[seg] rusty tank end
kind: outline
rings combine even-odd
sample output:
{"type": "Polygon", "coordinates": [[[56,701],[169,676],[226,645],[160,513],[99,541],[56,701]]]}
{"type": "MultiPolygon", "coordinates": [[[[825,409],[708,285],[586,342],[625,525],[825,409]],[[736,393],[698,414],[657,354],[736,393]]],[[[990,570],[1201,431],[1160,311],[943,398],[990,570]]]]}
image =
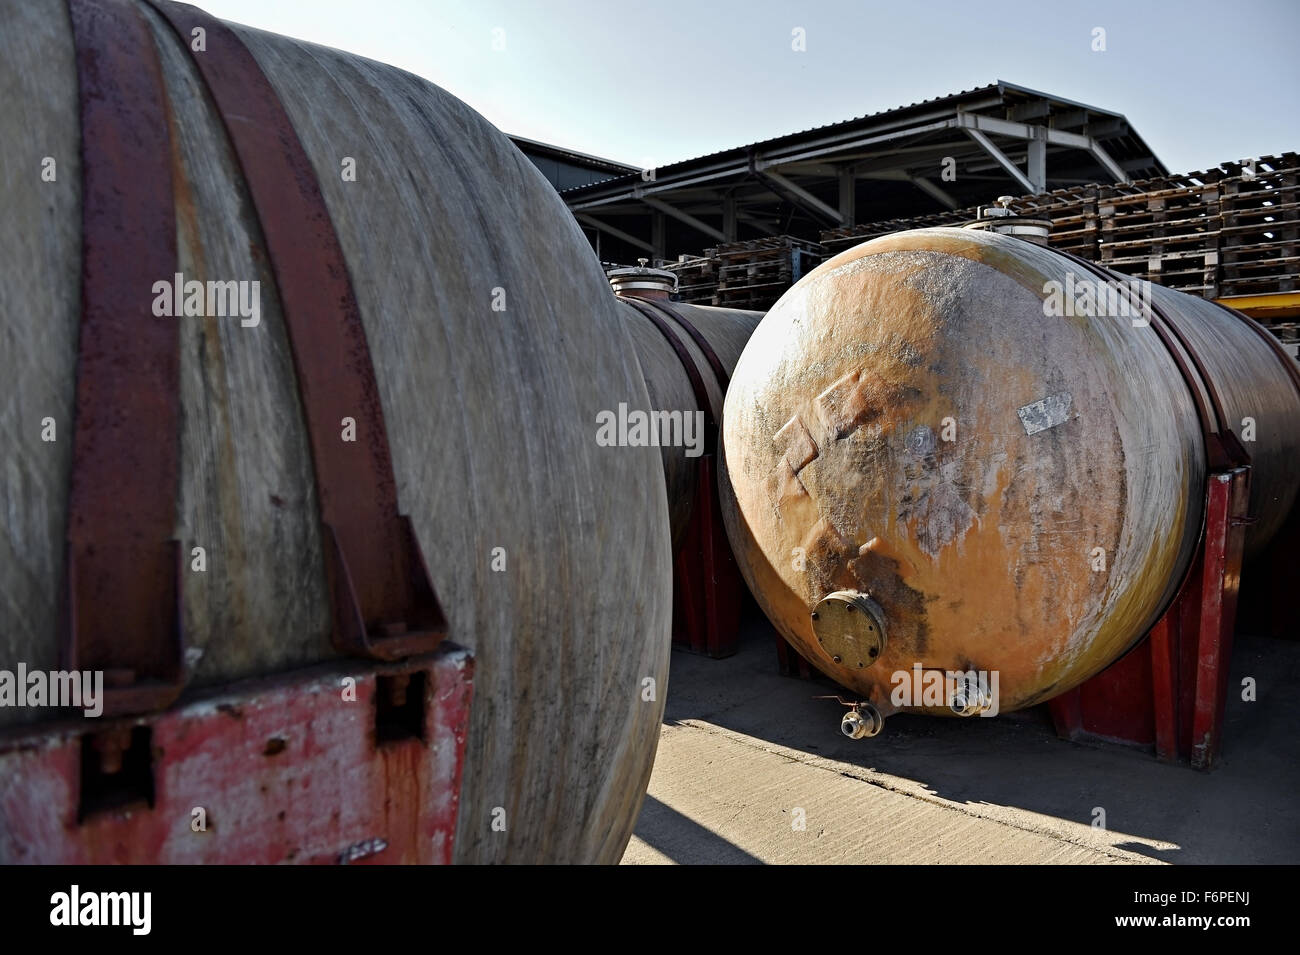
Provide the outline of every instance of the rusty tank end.
{"type": "MultiPolygon", "coordinates": [[[[815,270],[786,294],[761,322],[736,367],[725,407],[723,505],[732,545],[752,591],[776,627],[813,664],[887,713],[899,710],[968,714],[1021,708],[1053,697],[1093,676],[1135,643],[1159,617],[1185,575],[1201,529],[1207,453],[1193,395],[1162,340],[1130,301],[1099,293],[1084,315],[1058,293],[1089,277],[1086,269],[1053,250],[993,232],[929,228],[887,236],[846,251],[815,270]],[[982,681],[949,688],[941,698],[911,695],[929,672],[992,674],[993,699],[982,681]]],[[[1252,518],[1247,553],[1263,546],[1293,506],[1300,463],[1300,396],[1279,359],[1244,319],[1216,305],[1143,283],[1133,283],[1137,299],[1148,294],[1201,355],[1231,423],[1254,420],[1252,518]]]]}

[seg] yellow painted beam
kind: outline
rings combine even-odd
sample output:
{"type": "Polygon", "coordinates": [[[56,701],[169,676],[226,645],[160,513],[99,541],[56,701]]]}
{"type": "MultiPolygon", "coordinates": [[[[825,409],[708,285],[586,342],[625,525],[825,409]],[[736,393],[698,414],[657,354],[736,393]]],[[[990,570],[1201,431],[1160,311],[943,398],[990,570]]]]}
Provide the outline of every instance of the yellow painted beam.
{"type": "Polygon", "coordinates": [[[1242,312],[1253,318],[1272,319],[1300,316],[1300,292],[1282,292],[1262,295],[1231,296],[1217,299],[1217,302],[1242,312]]]}

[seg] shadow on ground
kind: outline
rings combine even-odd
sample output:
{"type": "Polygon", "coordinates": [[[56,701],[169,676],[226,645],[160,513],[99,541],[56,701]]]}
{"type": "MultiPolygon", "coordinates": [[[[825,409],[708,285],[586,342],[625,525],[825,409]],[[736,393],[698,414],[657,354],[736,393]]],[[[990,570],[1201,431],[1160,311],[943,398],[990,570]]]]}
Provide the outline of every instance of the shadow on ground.
{"type": "MultiPolygon", "coordinates": [[[[878,738],[850,741],[839,733],[840,705],[813,697],[835,691],[832,685],[779,676],[771,626],[751,605],[739,654],[723,661],[674,652],[665,721],[669,726],[699,722],[843,764],[843,771],[863,776],[865,783],[927,793],[969,808],[1009,807],[1089,827],[1102,810],[1115,847],[1173,863],[1300,863],[1300,735],[1294,731],[1294,709],[1284,704],[1286,689],[1300,684],[1300,643],[1239,636],[1234,652],[1223,759],[1209,774],[1159,763],[1144,751],[1069,742],[1057,738],[1045,710],[963,720],[904,715],[889,718],[878,738]],[[1257,701],[1242,702],[1239,686],[1246,675],[1257,680],[1257,701]]],[[[684,817],[669,825],[677,811],[650,797],[636,835],[672,859],[674,833],[718,840],[716,862],[759,861],[749,853],[684,817]]]]}

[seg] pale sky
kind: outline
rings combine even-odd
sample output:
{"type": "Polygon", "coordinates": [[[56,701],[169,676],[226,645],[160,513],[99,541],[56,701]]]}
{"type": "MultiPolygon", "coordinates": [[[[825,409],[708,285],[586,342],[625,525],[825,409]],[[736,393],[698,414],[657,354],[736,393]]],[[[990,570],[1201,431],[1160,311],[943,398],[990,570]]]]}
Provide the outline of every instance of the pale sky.
{"type": "Polygon", "coordinates": [[[1172,172],[1192,171],[1230,160],[1300,149],[1300,0],[1061,2],[1004,0],[866,0],[622,3],[586,0],[197,0],[198,5],[219,17],[354,52],[421,75],[468,102],[502,130],[647,168],[1002,80],[1123,113],[1172,172]],[[806,51],[791,49],[794,29],[804,31],[806,51]],[[1097,26],[1105,30],[1105,51],[1092,50],[1097,26]]]}

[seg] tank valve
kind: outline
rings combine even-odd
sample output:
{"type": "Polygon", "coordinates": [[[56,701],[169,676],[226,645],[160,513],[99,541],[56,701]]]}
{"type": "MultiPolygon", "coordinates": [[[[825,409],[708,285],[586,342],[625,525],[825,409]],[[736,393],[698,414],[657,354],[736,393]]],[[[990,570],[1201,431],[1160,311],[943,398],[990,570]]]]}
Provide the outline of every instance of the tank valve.
{"type": "Polygon", "coordinates": [[[959,716],[966,717],[978,715],[990,709],[992,705],[992,701],[988,692],[979,685],[977,681],[967,678],[957,682],[951,696],[949,705],[952,712],[959,716]]]}
{"type": "Polygon", "coordinates": [[[841,732],[851,739],[861,739],[877,736],[883,727],[884,718],[878,709],[868,701],[854,703],[837,696],[824,696],[817,699],[833,699],[850,708],[842,717],[840,726],[841,732]]]}

